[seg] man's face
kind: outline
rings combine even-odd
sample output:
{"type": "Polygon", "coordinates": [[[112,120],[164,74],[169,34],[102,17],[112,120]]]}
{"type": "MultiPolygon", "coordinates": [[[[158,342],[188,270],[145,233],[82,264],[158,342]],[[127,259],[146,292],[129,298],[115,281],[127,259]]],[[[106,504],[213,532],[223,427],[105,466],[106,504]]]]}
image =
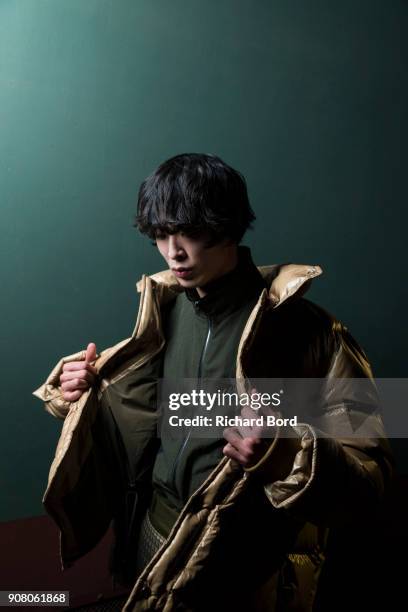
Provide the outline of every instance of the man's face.
{"type": "Polygon", "coordinates": [[[237,265],[237,245],[226,240],[213,246],[207,247],[208,241],[205,236],[197,237],[191,237],[181,231],[173,234],[157,231],[155,240],[159,251],[166,261],[182,288],[196,288],[200,296],[206,295],[201,288],[211,281],[230,271],[237,265]]]}

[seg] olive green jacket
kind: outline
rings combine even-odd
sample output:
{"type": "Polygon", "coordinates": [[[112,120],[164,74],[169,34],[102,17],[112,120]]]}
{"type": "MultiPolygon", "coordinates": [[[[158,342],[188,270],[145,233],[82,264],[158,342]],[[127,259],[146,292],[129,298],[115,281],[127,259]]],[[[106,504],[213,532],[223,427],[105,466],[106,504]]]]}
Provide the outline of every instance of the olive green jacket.
{"type": "MultiPolygon", "coordinates": [[[[371,432],[365,439],[321,437],[311,425],[303,424],[296,428],[297,438],[287,438],[278,431],[266,454],[257,465],[246,470],[226,456],[187,502],[167,539],[137,581],[124,609],[128,611],[151,610],[175,611],[234,610],[242,611],[311,610],[324,555],[327,527],[346,523],[374,508],[383,495],[392,470],[392,459],[379,416],[365,415],[365,431],[371,432]]],[[[44,498],[45,507],[61,529],[61,556],[64,567],[89,551],[104,535],[115,513],[116,477],[97,418],[106,393],[116,398],[118,388],[131,398],[134,423],[132,459],[134,481],[146,484],[154,459],[157,418],[154,394],[146,398],[146,381],[153,382],[157,373],[154,365],[165,345],[162,328],[162,313],[181,288],[169,270],[150,276],[144,275],[137,286],[141,295],[138,317],[132,336],[101,352],[95,363],[99,376],[98,383],[72,404],[63,400],[59,382],[62,366],[68,361],[84,359],[84,351],[62,358],[44,383],[34,394],[44,402],[47,410],[64,421],[44,498]]],[[[327,406],[323,426],[329,433],[345,415],[360,414],[359,397],[350,397],[351,378],[372,378],[370,367],[364,354],[343,325],[323,310],[302,297],[313,278],[321,274],[320,267],[290,264],[259,267],[269,289],[263,290],[245,326],[239,345],[236,364],[236,377],[240,381],[252,378],[306,377],[344,380],[343,385],[327,388],[327,406]]]]}

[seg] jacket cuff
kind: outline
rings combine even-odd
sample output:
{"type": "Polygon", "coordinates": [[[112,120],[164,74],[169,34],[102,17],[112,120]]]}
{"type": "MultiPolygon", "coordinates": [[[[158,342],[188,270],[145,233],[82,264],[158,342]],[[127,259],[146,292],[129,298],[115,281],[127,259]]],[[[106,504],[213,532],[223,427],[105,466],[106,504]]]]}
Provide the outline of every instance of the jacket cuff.
{"type": "Polygon", "coordinates": [[[52,415],[62,419],[66,417],[71,407],[75,403],[64,400],[61,388],[59,385],[60,376],[62,372],[63,365],[67,362],[85,360],[86,351],[83,350],[76,353],[60,359],[47,378],[44,384],[34,391],[33,395],[44,402],[46,410],[52,415]]]}
{"type": "Polygon", "coordinates": [[[64,419],[68,413],[72,404],[72,403],[63,399],[61,389],[45,383],[43,385],[33,392],[33,395],[44,402],[46,410],[51,414],[59,418],[64,419]]]}
{"type": "Polygon", "coordinates": [[[258,475],[268,482],[272,482],[286,478],[292,470],[296,455],[301,449],[301,438],[293,428],[283,427],[277,427],[276,435],[265,454],[255,465],[244,468],[246,472],[258,475]]]}

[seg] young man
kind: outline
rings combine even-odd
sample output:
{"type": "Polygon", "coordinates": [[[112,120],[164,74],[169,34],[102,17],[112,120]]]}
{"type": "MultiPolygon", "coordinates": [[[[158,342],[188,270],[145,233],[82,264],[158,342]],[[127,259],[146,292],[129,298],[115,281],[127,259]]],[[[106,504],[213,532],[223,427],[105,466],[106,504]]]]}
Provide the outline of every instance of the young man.
{"type": "Polygon", "coordinates": [[[355,378],[373,378],[365,355],[341,323],[301,296],[321,271],[318,266],[290,265],[254,266],[249,250],[239,244],[254,218],[243,177],[215,155],[181,154],[163,163],[140,187],[136,226],[155,242],[169,269],[149,277],[144,275],[138,286],[141,296],[137,322],[132,336],[97,356],[95,345],[61,360],[36,395],[44,401],[49,412],[65,420],[43,503],[61,528],[61,555],[67,565],[93,548],[113,520],[117,543],[111,559],[112,572],[123,582],[134,585],[125,610],[205,611],[234,609],[240,611],[311,610],[324,554],[327,526],[347,523],[356,515],[371,511],[383,494],[391,472],[391,458],[380,418],[367,410],[367,397],[375,405],[375,392],[359,397],[350,381],[355,378]],[[194,437],[190,429],[184,437],[157,436],[157,380],[174,380],[322,379],[323,433],[307,422],[295,427],[276,426],[272,438],[264,438],[260,428],[228,427],[220,437],[194,437]],[[346,417],[358,419],[364,413],[365,438],[330,436],[346,417]],[[343,384],[332,384],[337,377],[343,384]]]}

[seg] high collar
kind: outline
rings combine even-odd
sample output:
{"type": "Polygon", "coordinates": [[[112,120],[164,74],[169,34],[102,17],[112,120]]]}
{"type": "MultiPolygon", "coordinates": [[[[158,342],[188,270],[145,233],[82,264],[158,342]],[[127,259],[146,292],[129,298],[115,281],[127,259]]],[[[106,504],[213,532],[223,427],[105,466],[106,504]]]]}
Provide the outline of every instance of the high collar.
{"type": "MultiPolygon", "coordinates": [[[[263,278],[267,288],[267,298],[273,308],[278,307],[290,299],[294,299],[303,295],[308,290],[313,279],[321,275],[323,271],[320,266],[303,264],[286,263],[284,264],[275,264],[258,266],[258,270],[263,278]]],[[[136,288],[139,293],[154,290],[159,303],[163,305],[174,299],[176,295],[185,291],[178,282],[172,270],[167,269],[151,275],[147,275],[143,274],[141,279],[136,283],[136,288]]]]}
{"type": "Polygon", "coordinates": [[[250,249],[241,245],[238,249],[238,261],[236,267],[231,271],[209,283],[204,288],[207,294],[201,298],[195,288],[185,290],[185,295],[192,304],[197,314],[214,319],[227,315],[239,309],[240,307],[256,298],[266,286],[265,281],[252,260],[250,249]]]}

